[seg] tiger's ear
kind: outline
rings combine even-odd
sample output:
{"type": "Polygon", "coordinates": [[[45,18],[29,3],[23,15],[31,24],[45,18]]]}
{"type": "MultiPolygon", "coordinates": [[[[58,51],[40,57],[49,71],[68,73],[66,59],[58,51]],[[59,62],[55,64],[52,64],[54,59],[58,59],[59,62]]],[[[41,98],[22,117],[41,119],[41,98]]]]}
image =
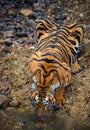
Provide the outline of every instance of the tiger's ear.
{"type": "Polygon", "coordinates": [[[39,81],[41,77],[41,70],[39,69],[37,70],[36,70],[33,76],[33,80],[35,83],[39,82],[39,81]]]}

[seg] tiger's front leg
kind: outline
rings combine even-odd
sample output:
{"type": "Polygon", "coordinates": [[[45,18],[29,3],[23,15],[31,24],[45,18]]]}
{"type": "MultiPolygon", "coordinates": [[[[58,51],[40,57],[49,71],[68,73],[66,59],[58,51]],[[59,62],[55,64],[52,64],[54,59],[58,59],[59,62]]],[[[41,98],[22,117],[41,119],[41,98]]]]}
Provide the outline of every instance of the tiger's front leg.
{"type": "Polygon", "coordinates": [[[58,88],[56,89],[54,94],[55,102],[54,110],[59,110],[61,105],[61,104],[65,102],[65,100],[63,96],[64,95],[65,87],[60,87],[62,88],[58,88]]]}

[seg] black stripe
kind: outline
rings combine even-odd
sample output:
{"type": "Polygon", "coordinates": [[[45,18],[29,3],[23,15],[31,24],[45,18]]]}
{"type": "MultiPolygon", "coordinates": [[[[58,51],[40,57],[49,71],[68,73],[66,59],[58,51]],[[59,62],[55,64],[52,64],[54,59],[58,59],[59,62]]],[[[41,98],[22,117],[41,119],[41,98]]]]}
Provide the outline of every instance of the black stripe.
{"type": "Polygon", "coordinates": [[[39,39],[43,34],[41,33],[40,32],[37,38],[39,39]]]}
{"type": "MultiPolygon", "coordinates": [[[[62,34],[62,36],[56,36],[65,41],[66,43],[70,44],[71,43],[72,45],[76,45],[76,42],[72,40],[69,40],[68,37],[62,34]],[[64,38],[64,37],[66,37],[64,38]],[[67,39],[65,40],[65,39],[67,39]],[[71,42],[69,43],[69,42],[71,42]],[[63,37],[62,37],[63,36],[63,37]],[[67,40],[67,41],[66,41],[67,40]]],[[[75,37],[80,42],[80,38],[79,37],[75,37]]]]}
{"type": "Polygon", "coordinates": [[[80,36],[76,36],[75,38],[77,39],[80,44],[80,36]]]}
{"type": "MultiPolygon", "coordinates": [[[[68,35],[66,32],[62,31],[60,31],[59,34],[61,34],[65,36],[69,36],[68,35]]],[[[58,35],[58,34],[57,33],[57,35],[58,35]]]]}
{"type": "MultiPolygon", "coordinates": [[[[49,42],[53,42],[54,44],[49,45],[51,44],[48,45],[47,43],[44,47],[45,47],[45,49],[53,48],[57,48],[60,52],[61,49],[61,53],[63,50],[63,52],[67,52],[67,50],[63,44],[63,43],[59,41],[60,42],[57,41],[59,43],[59,47],[56,42],[56,44],[54,43],[56,41],[51,41],[49,42]]],[[[47,50],[45,50],[45,51],[46,51],[47,50]]],[[[44,51],[43,50],[43,52],[44,52],[44,51]]]]}
{"type": "Polygon", "coordinates": [[[49,22],[49,21],[45,19],[45,20],[48,25],[48,27],[52,28],[51,22],[49,22]]]}
{"type": "Polygon", "coordinates": [[[48,31],[48,29],[44,23],[43,23],[39,25],[43,28],[46,28],[48,31]]]}
{"type": "MultiPolygon", "coordinates": [[[[36,75],[37,72],[41,70],[39,69],[38,69],[34,72],[33,76],[36,75]]],[[[41,78],[41,74],[40,72],[40,76],[41,78]]]]}
{"type": "Polygon", "coordinates": [[[52,56],[60,61],[60,60],[57,54],[48,52],[47,52],[41,56],[52,56]]]}
{"type": "MultiPolygon", "coordinates": [[[[49,77],[50,73],[55,72],[56,72],[58,79],[61,85],[61,83],[60,78],[58,74],[58,71],[55,69],[51,69],[53,70],[49,71],[49,76],[48,74],[49,77]]],[[[53,82],[54,77],[53,75],[53,78],[51,79],[53,82]]]]}
{"type": "Polygon", "coordinates": [[[47,72],[43,64],[40,63],[39,66],[43,69],[46,74],[47,72]]]}
{"type": "MultiPolygon", "coordinates": [[[[60,38],[65,41],[65,43],[72,44],[72,42],[73,42],[73,44],[76,44],[73,41],[70,41],[70,43],[69,43],[69,40],[67,39],[68,41],[65,40],[65,38],[63,38],[62,36],[58,36],[59,39],[57,39],[57,37],[52,39],[54,39],[54,41],[52,40],[50,42],[49,46],[48,44],[45,44],[44,47],[45,49],[50,47],[50,48],[56,48],[64,52],[63,52],[66,55],[66,57],[68,57],[71,64],[71,58],[70,55],[67,53],[66,52],[68,52],[67,48],[65,47],[65,45],[60,41],[60,38]],[[55,42],[58,42],[61,46],[56,45],[55,42]],[[51,44],[52,41],[54,43],[54,45],[51,44]],[[63,46],[61,47],[61,46],[63,46]],[[51,45],[50,44],[51,44],[51,45]]],[[[76,52],[74,51],[74,49],[69,46],[67,47],[70,48],[71,53],[75,56],[76,55],[76,52]]],[[[39,48],[40,49],[42,46],[39,48]]],[[[61,54],[60,55],[61,55],[61,54]]]]}
{"type": "Polygon", "coordinates": [[[60,30],[64,30],[67,31],[68,35],[70,33],[67,28],[64,27],[66,26],[62,27],[61,26],[60,30]]]}
{"type": "Polygon", "coordinates": [[[36,31],[41,30],[49,30],[45,27],[38,27],[36,31]]]}
{"type": "MultiPolygon", "coordinates": [[[[45,78],[49,76],[52,72],[54,72],[58,73],[56,69],[51,69],[45,76],[45,78]]],[[[52,80],[53,80],[53,79],[52,78],[52,80]]]]}
{"type": "Polygon", "coordinates": [[[68,37],[68,36],[70,32],[67,30],[66,29],[63,29],[61,28],[60,30],[55,33],[55,36],[59,35],[60,34],[66,35],[68,37]],[[65,32],[65,31],[67,31],[65,32]],[[66,32],[68,32],[66,33],[66,32]],[[67,34],[68,33],[68,34],[67,34]]]}
{"type": "Polygon", "coordinates": [[[47,58],[43,58],[40,60],[38,61],[44,61],[48,63],[55,63],[55,61],[53,60],[51,60],[47,58]]]}
{"type": "MultiPolygon", "coordinates": [[[[51,44],[47,45],[49,44],[47,44],[43,47],[48,48],[50,47],[51,48],[58,48],[56,49],[61,50],[61,53],[63,51],[65,55],[70,57],[68,53],[65,52],[68,52],[67,48],[65,46],[60,40],[61,39],[53,39],[56,41],[49,41],[54,43],[54,44],[49,45],[51,44]],[[55,42],[57,42],[59,43],[59,47],[58,45],[55,45],[58,43],[55,44],[55,42]]],[[[46,50],[45,49],[45,51],[46,51],[46,50]]],[[[60,53],[60,55],[61,55],[61,54],[60,53]]]]}
{"type": "Polygon", "coordinates": [[[70,45],[71,44],[76,45],[76,43],[74,41],[70,40],[65,36],[56,36],[59,38],[63,40],[64,42],[65,40],[65,43],[70,45]],[[65,37],[65,38],[64,39],[64,37],[65,37]]]}
{"type": "Polygon", "coordinates": [[[34,55],[38,57],[39,57],[37,53],[38,52],[34,52],[34,55]]]}
{"type": "Polygon", "coordinates": [[[67,26],[69,25],[65,26],[63,26],[69,29],[71,29],[75,27],[76,26],[78,25],[76,24],[75,24],[70,27],[67,26]]]}
{"type": "Polygon", "coordinates": [[[42,62],[43,61],[48,63],[52,63],[57,64],[63,68],[68,71],[68,69],[58,62],[54,60],[51,60],[47,58],[43,58],[39,60],[35,58],[32,58],[32,60],[41,61],[42,62]]]}
{"type": "MultiPolygon", "coordinates": [[[[62,42],[57,40],[58,43],[63,46],[62,49],[64,49],[63,51],[64,51],[64,54],[69,57],[69,60],[71,64],[71,58],[69,54],[65,52],[68,52],[67,48],[65,46],[62,42]]],[[[69,49],[69,48],[72,54],[74,55],[74,57],[76,57],[76,53],[74,50],[71,46],[68,46],[69,49]]],[[[62,38],[65,41],[65,43],[67,43],[67,41],[65,39],[62,38]]],[[[55,48],[57,45],[55,45],[55,48]]],[[[60,39],[59,39],[60,40],[60,39]]],[[[58,46],[59,47],[59,46],[58,46]]],[[[61,47],[60,47],[61,48],[61,47]]],[[[61,54],[60,54],[61,55],[61,54]]]]}
{"type": "Polygon", "coordinates": [[[69,40],[69,41],[72,45],[76,45],[76,42],[72,40],[69,40]]]}
{"type": "Polygon", "coordinates": [[[76,57],[76,53],[72,47],[69,47],[74,57],[76,57]]]}
{"type": "Polygon", "coordinates": [[[75,31],[74,33],[81,34],[79,31],[75,31]]]}

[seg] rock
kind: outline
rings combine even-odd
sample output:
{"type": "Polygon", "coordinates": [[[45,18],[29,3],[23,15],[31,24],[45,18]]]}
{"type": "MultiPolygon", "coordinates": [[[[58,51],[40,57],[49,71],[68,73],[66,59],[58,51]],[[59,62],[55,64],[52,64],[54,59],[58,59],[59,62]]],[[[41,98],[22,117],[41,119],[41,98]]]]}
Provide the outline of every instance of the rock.
{"type": "Polygon", "coordinates": [[[30,14],[29,17],[29,19],[34,19],[35,21],[36,17],[36,14],[32,13],[34,14],[30,14]]]}
{"type": "Polygon", "coordinates": [[[5,9],[2,9],[2,13],[3,15],[7,12],[6,11],[5,9]]]}
{"type": "Polygon", "coordinates": [[[28,16],[33,13],[33,11],[29,9],[21,9],[20,12],[22,15],[27,16],[28,16]]]}
{"type": "Polygon", "coordinates": [[[32,49],[32,50],[36,48],[33,46],[31,46],[30,49],[32,49]]]}
{"type": "Polygon", "coordinates": [[[2,50],[2,53],[5,54],[9,53],[10,51],[10,47],[9,46],[5,46],[2,50]]]}
{"type": "Polygon", "coordinates": [[[14,29],[15,32],[21,31],[20,32],[22,31],[22,27],[20,26],[15,26],[14,29]]]}
{"type": "Polygon", "coordinates": [[[20,32],[16,33],[16,35],[18,38],[23,37],[27,37],[28,35],[26,33],[22,32],[18,33],[20,32]]]}
{"type": "Polygon", "coordinates": [[[13,31],[5,31],[4,33],[3,31],[4,37],[5,38],[12,38],[13,36],[13,31]]]}
{"type": "Polygon", "coordinates": [[[35,29],[36,25],[35,20],[30,19],[29,21],[28,19],[28,26],[29,26],[35,29]]]}
{"type": "Polygon", "coordinates": [[[61,20],[66,20],[67,16],[68,15],[64,14],[61,16],[61,20]]]}
{"type": "Polygon", "coordinates": [[[11,9],[7,12],[11,15],[15,13],[14,10],[11,9]]]}
{"type": "Polygon", "coordinates": [[[37,2],[37,0],[25,0],[25,4],[26,3],[30,4],[30,6],[37,2]]]}
{"type": "MultiPolygon", "coordinates": [[[[3,44],[4,42],[4,40],[2,39],[0,39],[0,44],[3,44]]],[[[1,49],[1,48],[0,47],[0,49],[1,49]]]]}
{"type": "Polygon", "coordinates": [[[0,93],[0,107],[2,108],[6,108],[8,106],[9,102],[8,98],[4,95],[1,95],[0,93]]]}
{"type": "Polygon", "coordinates": [[[20,103],[18,99],[14,98],[13,99],[10,103],[10,106],[13,107],[19,107],[20,105],[20,103]]]}
{"type": "Polygon", "coordinates": [[[47,125],[42,122],[37,122],[35,125],[35,126],[38,130],[40,128],[45,128],[46,126],[47,125]]]}
{"type": "Polygon", "coordinates": [[[48,8],[47,13],[48,15],[52,15],[52,9],[50,8],[48,8]]]}
{"type": "Polygon", "coordinates": [[[14,43],[11,41],[11,38],[6,38],[8,39],[5,39],[4,43],[6,46],[10,46],[14,43]]]}
{"type": "Polygon", "coordinates": [[[84,17],[84,13],[80,13],[80,16],[81,18],[84,17]]]}
{"type": "Polygon", "coordinates": [[[20,127],[14,118],[11,113],[11,109],[10,111],[4,111],[6,112],[0,111],[0,130],[21,130],[19,129],[20,127]]]}
{"type": "Polygon", "coordinates": [[[43,7],[42,9],[41,4],[39,6],[39,3],[35,3],[34,6],[35,11],[40,12],[38,11],[43,11],[43,7]]]}

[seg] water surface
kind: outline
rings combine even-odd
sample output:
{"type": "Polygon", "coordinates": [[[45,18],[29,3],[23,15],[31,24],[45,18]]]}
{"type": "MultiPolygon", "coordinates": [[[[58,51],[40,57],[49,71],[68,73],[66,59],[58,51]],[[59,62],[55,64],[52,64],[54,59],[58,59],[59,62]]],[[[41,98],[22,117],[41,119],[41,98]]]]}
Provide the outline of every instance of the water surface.
{"type": "Polygon", "coordinates": [[[52,116],[52,114],[46,117],[43,122],[38,122],[33,112],[27,111],[22,110],[24,109],[18,109],[13,111],[14,116],[18,122],[19,126],[20,124],[22,128],[22,130],[90,130],[90,127],[86,126],[85,126],[78,124],[72,120],[70,119],[64,119],[66,118],[62,119],[58,118],[57,116],[53,114],[52,116]]]}

